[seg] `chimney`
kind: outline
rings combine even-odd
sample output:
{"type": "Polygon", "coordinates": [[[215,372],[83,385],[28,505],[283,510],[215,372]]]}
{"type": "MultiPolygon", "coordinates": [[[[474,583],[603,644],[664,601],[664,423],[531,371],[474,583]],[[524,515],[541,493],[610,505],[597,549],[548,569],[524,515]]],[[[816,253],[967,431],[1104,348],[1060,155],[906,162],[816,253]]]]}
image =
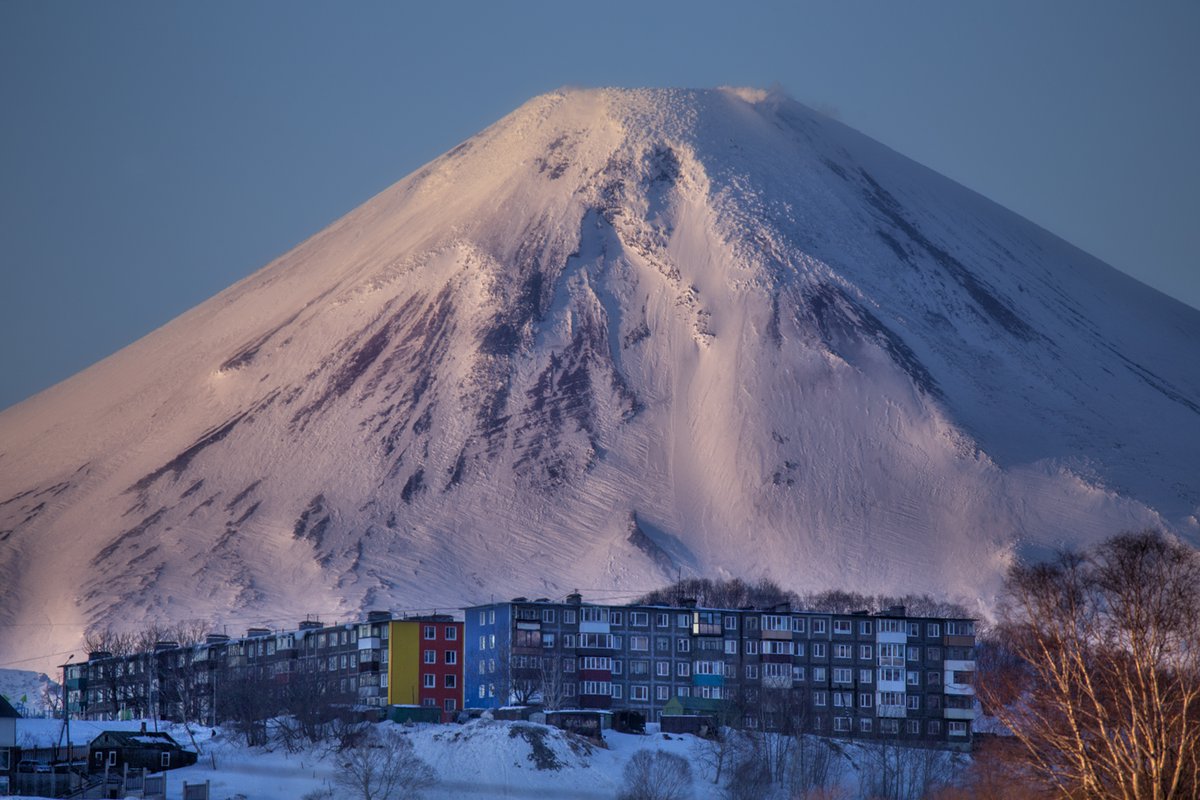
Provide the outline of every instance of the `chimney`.
{"type": "Polygon", "coordinates": [[[566,603],[572,605],[581,605],[582,597],[580,593],[577,590],[566,596],[566,603]]]}

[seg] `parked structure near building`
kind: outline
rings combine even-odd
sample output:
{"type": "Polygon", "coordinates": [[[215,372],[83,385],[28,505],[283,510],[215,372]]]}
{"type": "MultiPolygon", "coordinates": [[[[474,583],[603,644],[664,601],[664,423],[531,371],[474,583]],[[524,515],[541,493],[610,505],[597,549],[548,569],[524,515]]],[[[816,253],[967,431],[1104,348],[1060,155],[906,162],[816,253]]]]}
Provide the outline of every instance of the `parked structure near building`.
{"type": "Polygon", "coordinates": [[[144,718],[203,721],[211,725],[228,718],[234,698],[256,692],[267,709],[287,710],[298,705],[318,703],[328,706],[382,708],[388,705],[409,703],[438,708],[445,720],[462,708],[462,623],[445,614],[395,618],[388,612],[370,612],[364,620],[331,626],[307,619],[294,630],[249,629],[243,638],[211,633],[203,643],[184,646],[174,642],[160,641],[152,651],[121,655],[93,651],[86,662],[65,664],[68,710],[73,717],[92,720],[144,718]]]}
{"type": "Polygon", "coordinates": [[[155,771],[174,769],[192,765],[197,762],[197,753],[184,749],[166,732],[147,731],[144,724],[142,731],[106,730],[89,743],[89,764],[92,772],[101,772],[107,769],[115,772],[125,768],[155,771]]]}
{"type": "Polygon", "coordinates": [[[841,614],[793,610],[785,605],[770,609],[736,609],[590,604],[574,593],[564,602],[526,598],[465,608],[466,706],[490,709],[510,703],[541,702],[548,708],[634,709],[658,721],[671,698],[700,698],[727,722],[769,730],[797,730],[849,738],[888,739],[969,749],[974,716],[974,620],[907,616],[902,606],[879,613],[841,614]]]}

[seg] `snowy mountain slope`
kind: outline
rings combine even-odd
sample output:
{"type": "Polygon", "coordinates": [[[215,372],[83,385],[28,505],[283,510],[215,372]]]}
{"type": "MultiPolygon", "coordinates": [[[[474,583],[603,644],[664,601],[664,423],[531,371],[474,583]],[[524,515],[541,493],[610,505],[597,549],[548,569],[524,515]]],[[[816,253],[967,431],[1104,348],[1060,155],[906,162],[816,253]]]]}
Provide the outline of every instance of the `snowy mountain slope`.
{"type": "Polygon", "coordinates": [[[1130,279],[986,200],[784,97],[748,90],[572,90],[541,96],[381,194],[260,271],[74,378],[0,414],[0,620],[60,622],[19,642],[5,636],[0,656],[64,650],[85,624],[160,616],[291,623],[303,612],[347,615],[367,606],[455,606],[496,596],[607,587],[639,592],[681,572],[769,575],[790,586],[943,592],[987,601],[1013,551],[1094,540],[1130,526],[1165,525],[1195,541],[1199,534],[1200,313],[1130,279]]]}

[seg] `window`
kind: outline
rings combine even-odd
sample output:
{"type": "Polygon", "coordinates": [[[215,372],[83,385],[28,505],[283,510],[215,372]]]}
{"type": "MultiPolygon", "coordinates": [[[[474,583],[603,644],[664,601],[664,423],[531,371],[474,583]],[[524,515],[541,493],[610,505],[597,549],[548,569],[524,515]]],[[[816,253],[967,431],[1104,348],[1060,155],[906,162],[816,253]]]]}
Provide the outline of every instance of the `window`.
{"type": "Polygon", "coordinates": [[[613,659],[612,666],[612,673],[615,675],[621,675],[623,671],[623,666],[624,662],[619,659],[613,659]]]}
{"type": "Polygon", "coordinates": [[[580,669],[585,670],[612,671],[612,659],[607,657],[595,656],[586,656],[581,659],[580,665],[580,669]]]}
{"type": "Polygon", "coordinates": [[[645,660],[631,660],[629,663],[629,675],[649,675],[649,662],[645,660]]]}
{"type": "Polygon", "coordinates": [[[789,631],[791,628],[789,618],[785,615],[763,615],[761,623],[762,630],[777,631],[789,631]]]}
{"type": "Polygon", "coordinates": [[[481,683],[478,690],[478,698],[482,699],[486,697],[486,687],[481,683]]]}
{"type": "Polygon", "coordinates": [[[793,642],[789,641],[767,640],[761,641],[761,651],[763,654],[776,655],[793,655],[793,642]]]}
{"type": "Polygon", "coordinates": [[[164,768],[169,768],[170,764],[170,751],[165,751],[160,754],[160,766],[164,768]]]}
{"type": "Polygon", "coordinates": [[[812,658],[825,658],[827,654],[826,645],[823,643],[818,642],[812,644],[812,658]]]}
{"type": "Polygon", "coordinates": [[[912,646],[907,648],[907,660],[912,662],[919,661],[920,659],[921,648],[917,646],[912,646]]]}
{"type": "Polygon", "coordinates": [[[646,685],[634,685],[630,687],[630,699],[634,701],[645,701],[649,699],[648,688],[646,685]]]}
{"type": "Polygon", "coordinates": [[[615,699],[622,699],[623,690],[621,685],[613,683],[615,684],[611,684],[611,696],[615,699]]]}
{"type": "Polygon", "coordinates": [[[457,652],[454,650],[444,650],[444,663],[450,665],[457,664],[457,652]]]}
{"type": "Polygon", "coordinates": [[[902,692],[894,692],[888,691],[879,693],[879,705],[884,706],[898,706],[903,707],[905,704],[905,694],[902,692]]]}
{"type": "Polygon", "coordinates": [[[543,632],[542,635],[542,646],[545,648],[553,648],[555,641],[555,634],[543,632]]]}
{"type": "Polygon", "coordinates": [[[880,666],[898,667],[903,666],[905,658],[905,645],[890,643],[883,643],[878,646],[878,651],[879,657],[878,662],[880,666]]]}
{"type": "Polygon", "coordinates": [[[479,649],[483,650],[487,649],[487,644],[488,640],[486,635],[481,634],[479,638],[479,649]]]}
{"type": "Polygon", "coordinates": [[[571,625],[575,624],[576,620],[576,615],[574,610],[568,610],[563,610],[563,623],[566,624],[571,625]]]}
{"type": "Polygon", "coordinates": [[[792,670],[792,675],[793,681],[798,681],[803,682],[806,678],[806,671],[804,666],[793,665],[792,670]]]}
{"type": "Polygon", "coordinates": [[[919,638],[920,634],[919,623],[913,622],[908,622],[906,625],[906,632],[908,637],[919,638]]]}
{"type": "Polygon", "coordinates": [[[432,640],[436,639],[436,626],[432,625],[423,626],[423,638],[426,640],[432,640]]]}
{"type": "MultiPolygon", "coordinates": [[[[945,624],[947,636],[975,636],[974,623],[967,621],[947,621],[945,624]]],[[[953,736],[953,724],[950,729],[953,736]]]]}
{"type": "Polygon", "coordinates": [[[880,732],[887,734],[897,734],[899,731],[899,720],[892,718],[886,718],[881,720],[880,727],[880,732]]]}
{"type": "Polygon", "coordinates": [[[483,626],[487,624],[487,614],[486,610],[480,610],[479,615],[479,625],[483,626]]]}
{"type": "Polygon", "coordinates": [[[726,639],[724,643],[724,652],[728,654],[737,655],[737,641],[733,639],[726,639]]]}
{"type": "Polygon", "coordinates": [[[932,720],[928,722],[927,730],[930,735],[940,735],[941,731],[941,720],[932,720]]]}
{"type": "Polygon", "coordinates": [[[562,637],[563,649],[575,649],[576,643],[576,638],[574,634],[563,634],[562,637]]]}
{"type": "Polygon", "coordinates": [[[676,667],[676,672],[678,677],[690,677],[690,665],[686,662],[677,662],[676,667]]]}
{"type": "Polygon", "coordinates": [[[607,696],[611,695],[611,683],[603,681],[583,681],[580,685],[580,695],[607,696]]]}
{"type": "Polygon", "coordinates": [[[609,623],[607,609],[599,607],[583,607],[580,611],[580,619],[581,623],[609,623]]]}
{"type": "Polygon", "coordinates": [[[496,639],[495,634],[488,634],[488,645],[489,649],[495,649],[496,645],[496,639]]]}
{"type": "Polygon", "coordinates": [[[428,697],[423,699],[421,704],[425,707],[436,707],[437,702],[436,698],[428,697]]]}
{"type": "Polygon", "coordinates": [[[825,634],[827,629],[827,619],[813,619],[811,622],[811,632],[814,634],[825,634]]]}
{"type": "Polygon", "coordinates": [[[668,653],[670,652],[670,638],[668,637],[658,636],[660,637],[656,637],[656,651],[668,653]]]}
{"type": "Polygon", "coordinates": [[[942,661],[942,648],[938,647],[929,647],[927,650],[927,660],[932,661],[942,661]]]}
{"type": "Polygon", "coordinates": [[[879,680],[884,681],[899,682],[905,680],[904,674],[905,670],[901,668],[891,667],[881,667],[879,670],[879,680]]]}
{"type": "Polygon", "coordinates": [[[758,678],[758,666],[754,664],[747,664],[745,667],[745,675],[746,679],[753,680],[758,678]]]}
{"type": "Polygon", "coordinates": [[[657,613],[656,618],[656,627],[661,628],[666,628],[670,626],[670,617],[669,613],[657,613]]]}
{"type": "Polygon", "coordinates": [[[835,717],[833,721],[833,730],[836,732],[849,732],[851,729],[851,719],[848,717],[835,717]]]}
{"type": "Polygon", "coordinates": [[[629,642],[630,650],[635,651],[649,651],[649,637],[644,635],[631,635],[629,638],[629,642]]]}
{"type": "Polygon", "coordinates": [[[748,631],[758,631],[759,619],[757,616],[751,616],[746,618],[743,624],[745,629],[748,631]]]}
{"type": "Polygon", "coordinates": [[[108,752],[107,760],[109,765],[115,765],[116,759],[117,754],[115,750],[108,752]]]}
{"type": "Polygon", "coordinates": [[[717,661],[696,661],[693,666],[695,675],[723,675],[723,662],[717,661]]]}
{"type": "Polygon", "coordinates": [[[872,658],[872,646],[868,644],[859,646],[859,659],[870,661],[872,658]]]}
{"type": "Polygon", "coordinates": [[[851,624],[850,620],[838,619],[833,622],[833,634],[843,634],[847,635],[851,633],[851,624]]]}
{"type": "Polygon", "coordinates": [[[756,655],[758,652],[758,640],[748,639],[745,642],[747,655],[756,655]]]}
{"type": "Polygon", "coordinates": [[[658,685],[656,688],[656,700],[663,701],[669,699],[669,687],[665,685],[658,685]]]}
{"type": "Polygon", "coordinates": [[[682,698],[690,696],[690,687],[685,686],[681,686],[676,688],[676,695],[682,698]]]}
{"type": "Polygon", "coordinates": [[[920,686],[920,672],[913,670],[907,672],[906,679],[907,686],[920,686]]]}
{"type": "Polygon", "coordinates": [[[847,684],[852,683],[852,670],[848,668],[835,668],[833,671],[833,683],[843,683],[847,684]]]}
{"type": "Polygon", "coordinates": [[[819,683],[824,683],[826,680],[827,671],[825,667],[813,667],[812,674],[813,681],[819,683]]]}
{"type": "Polygon", "coordinates": [[[927,704],[930,710],[939,710],[941,706],[942,695],[938,694],[932,694],[928,696],[927,704]]]}
{"type": "Polygon", "coordinates": [[[950,721],[948,724],[948,734],[951,736],[966,736],[967,732],[967,726],[966,722],[960,721],[950,721]]]}
{"type": "Polygon", "coordinates": [[[436,651],[431,649],[424,650],[423,659],[425,664],[436,664],[436,651]]]}
{"type": "Polygon", "coordinates": [[[456,674],[445,674],[444,677],[444,688],[456,688],[456,674]]]}
{"type": "Polygon", "coordinates": [[[429,673],[425,673],[423,676],[423,688],[436,688],[436,675],[429,673]]]}
{"type": "Polygon", "coordinates": [[[836,708],[853,708],[853,692],[833,692],[832,694],[833,706],[836,708]]]}
{"type": "Polygon", "coordinates": [[[554,623],[556,615],[554,609],[542,609],[542,621],[545,623],[554,623]]]}
{"type": "Polygon", "coordinates": [[[940,623],[929,623],[927,626],[927,638],[940,638],[940,623]]]}
{"type": "Polygon", "coordinates": [[[869,669],[859,669],[859,682],[863,684],[870,684],[873,680],[873,672],[869,669]]]}
{"type": "Polygon", "coordinates": [[[920,695],[910,694],[906,696],[906,707],[910,710],[920,710],[920,695]]]}
{"type": "Polygon", "coordinates": [[[446,698],[443,703],[443,707],[446,712],[454,712],[457,707],[456,699],[452,698],[446,698]]]}
{"type": "Polygon", "coordinates": [[[873,704],[873,694],[869,692],[859,692],[859,707],[864,709],[871,708],[873,704]]]}
{"type": "Polygon", "coordinates": [[[444,633],[444,639],[448,641],[453,641],[457,640],[457,628],[454,626],[446,626],[444,633]]]}
{"type": "Polygon", "coordinates": [[[813,695],[813,704],[817,707],[825,707],[827,704],[827,693],[824,691],[815,691],[813,695]]]}
{"type": "Polygon", "coordinates": [[[859,719],[860,731],[864,733],[871,733],[873,726],[873,720],[868,717],[863,717],[859,719]]]}
{"type": "Polygon", "coordinates": [[[580,633],[578,638],[580,648],[601,649],[614,649],[614,638],[612,634],[590,633],[580,633]]]}
{"type": "Polygon", "coordinates": [[[805,654],[805,644],[802,642],[793,642],[794,654],[799,657],[803,657],[805,654]]]}
{"type": "Polygon", "coordinates": [[[852,655],[852,645],[842,643],[834,644],[834,659],[850,659],[852,655]]]}
{"type": "Polygon", "coordinates": [[[724,616],[724,628],[727,630],[737,630],[737,617],[730,615],[724,616]]]}
{"type": "Polygon", "coordinates": [[[906,720],[906,733],[914,735],[918,735],[920,732],[920,720],[906,720]]]}
{"type": "Polygon", "coordinates": [[[806,630],[805,620],[803,617],[791,617],[791,631],[797,633],[802,633],[806,630]]]}
{"type": "Polygon", "coordinates": [[[859,626],[859,631],[860,635],[870,635],[872,632],[872,625],[870,621],[860,621],[859,626]]]}
{"type": "Polygon", "coordinates": [[[342,669],[346,669],[348,665],[348,656],[343,654],[340,658],[340,666],[342,669]]]}
{"type": "Polygon", "coordinates": [[[576,670],[576,660],[573,658],[564,658],[562,662],[563,671],[566,673],[574,673],[576,670]]]}
{"type": "Polygon", "coordinates": [[[676,646],[677,652],[684,653],[690,651],[690,640],[685,638],[678,638],[676,641],[676,646]]]}
{"type": "Polygon", "coordinates": [[[937,671],[931,671],[927,673],[927,685],[931,686],[938,685],[942,683],[941,673],[937,671]]]}
{"type": "Polygon", "coordinates": [[[660,677],[670,677],[670,662],[666,661],[655,661],[656,671],[656,675],[660,677]]]}
{"type": "Polygon", "coordinates": [[[897,633],[904,632],[903,622],[899,620],[891,619],[878,620],[878,631],[881,633],[897,633]]]}
{"type": "Polygon", "coordinates": [[[648,627],[648,614],[645,612],[630,612],[630,625],[637,627],[648,627]]]}
{"type": "Polygon", "coordinates": [[[690,623],[689,615],[685,614],[677,614],[676,623],[676,627],[680,629],[685,629],[689,627],[690,623]]]}
{"type": "Polygon", "coordinates": [[[494,674],[496,671],[496,663],[495,659],[488,659],[488,670],[489,674],[494,674]]]}

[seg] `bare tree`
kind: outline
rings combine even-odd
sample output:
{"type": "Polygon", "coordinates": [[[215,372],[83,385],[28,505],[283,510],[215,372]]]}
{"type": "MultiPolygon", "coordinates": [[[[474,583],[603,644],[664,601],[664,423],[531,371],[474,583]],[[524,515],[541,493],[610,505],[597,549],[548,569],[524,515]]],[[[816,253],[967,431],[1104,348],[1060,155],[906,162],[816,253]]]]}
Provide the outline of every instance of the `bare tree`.
{"type": "Polygon", "coordinates": [[[981,675],[980,697],[1021,743],[1017,765],[1060,797],[1172,800],[1200,796],[1200,553],[1155,531],[1120,534],[1086,553],[1064,553],[1050,563],[1014,566],[1009,573],[998,636],[1019,661],[1016,699],[1012,680],[995,679],[995,671],[981,675]]]}
{"type": "Polygon", "coordinates": [[[416,755],[411,740],[401,735],[375,731],[341,753],[339,769],[334,778],[335,785],[349,796],[366,800],[391,800],[395,798],[419,798],[421,791],[436,784],[436,774],[430,766],[416,755]]]}
{"type": "Polygon", "coordinates": [[[624,782],[617,800],[683,800],[692,796],[692,774],[690,765],[684,757],[664,751],[652,751],[643,749],[636,752],[626,764],[623,774],[624,782]]]}

